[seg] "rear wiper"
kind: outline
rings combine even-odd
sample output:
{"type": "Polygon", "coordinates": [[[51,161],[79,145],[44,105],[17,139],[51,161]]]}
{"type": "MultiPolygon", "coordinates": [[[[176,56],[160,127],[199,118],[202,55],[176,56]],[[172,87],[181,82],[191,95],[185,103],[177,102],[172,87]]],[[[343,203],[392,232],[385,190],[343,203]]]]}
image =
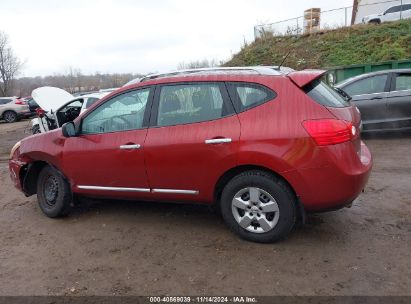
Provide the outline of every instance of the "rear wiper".
{"type": "Polygon", "coordinates": [[[333,87],[334,90],[338,93],[347,101],[351,101],[352,99],[352,97],[342,89],[338,87],[333,87]]]}

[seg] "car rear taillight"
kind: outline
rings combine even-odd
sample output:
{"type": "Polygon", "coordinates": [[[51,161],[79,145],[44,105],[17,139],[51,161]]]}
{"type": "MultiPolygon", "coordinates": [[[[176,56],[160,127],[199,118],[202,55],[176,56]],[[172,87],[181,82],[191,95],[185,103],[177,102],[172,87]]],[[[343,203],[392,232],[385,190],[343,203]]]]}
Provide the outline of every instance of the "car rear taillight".
{"type": "Polygon", "coordinates": [[[352,140],[357,137],[358,131],[356,127],[350,122],[344,120],[330,119],[322,119],[318,120],[308,120],[303,122],[304,127],[308,133],[314,140],[319,146],[333,145],[346,142],[352,140]]]}
{"type": "Polygon", "coordinates": [[[23,101],[21,100],[17,100],[16,99],[15,104],[20,105],[25,105],[27,104],[23,101]]]}

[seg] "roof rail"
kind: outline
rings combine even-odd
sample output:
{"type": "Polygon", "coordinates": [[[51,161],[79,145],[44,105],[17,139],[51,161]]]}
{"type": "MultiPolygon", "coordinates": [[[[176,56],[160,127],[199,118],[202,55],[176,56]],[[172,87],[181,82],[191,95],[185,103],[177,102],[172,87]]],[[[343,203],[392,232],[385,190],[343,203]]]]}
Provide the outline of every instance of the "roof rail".
{"type": "Polygon", "coordinates": [[[142,82],[162,77],[179,76],[187,75],[191,74],[204,72],[233,71],[251,71],[255,72],[260,75],[270,75],[274,76],[283,75],[284,72],[288,73],[293,70],[289,68],[278,68],[278,66],[251,66],[249,67],[220,67],[208,68],[188,69],[169,72],[165,73],[151,74],[139,79],[139,82],[142,82]]]}

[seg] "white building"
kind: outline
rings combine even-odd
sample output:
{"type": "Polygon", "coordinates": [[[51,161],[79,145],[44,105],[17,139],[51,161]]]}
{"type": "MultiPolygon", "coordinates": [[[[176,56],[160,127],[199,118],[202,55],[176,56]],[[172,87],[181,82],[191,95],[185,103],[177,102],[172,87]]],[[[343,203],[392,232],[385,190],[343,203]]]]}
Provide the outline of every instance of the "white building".
{"type": "Polygon", "coordinates": [[[362,17],[372,14],[378,14],[383,12],[390,7],[395,5],[399,5],[409,3],[411,3],[411,0],[383,0],[354,0],[352,20],[352,24],[362,23],[362,17]]]}

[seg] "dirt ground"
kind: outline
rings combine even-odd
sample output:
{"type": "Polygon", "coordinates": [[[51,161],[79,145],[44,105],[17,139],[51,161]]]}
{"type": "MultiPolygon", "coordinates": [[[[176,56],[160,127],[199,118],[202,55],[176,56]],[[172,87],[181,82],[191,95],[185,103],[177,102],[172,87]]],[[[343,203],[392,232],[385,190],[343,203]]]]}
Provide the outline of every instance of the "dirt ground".
{"type": "Polygon", "coordinates": [[[0,124],[0,295],[255,295],[411,295],[411,134],[401,135],[392,134],[364,139],[374,153],[375,165],[368,187],[351,208],[329,213],[309,215],[307,224],[296,229],[287,240],[275,244],[263,245],[243,241],[227,230],[219,215],[202,206],[112,201],[86,201],[67,218],[58,220],[49,219],[42,215],[34,197],[26,198],[12,186],[9,176],[7,160],[9,150],[15,142],[25,136],[28,120],[12,124],[0,124]]]}

